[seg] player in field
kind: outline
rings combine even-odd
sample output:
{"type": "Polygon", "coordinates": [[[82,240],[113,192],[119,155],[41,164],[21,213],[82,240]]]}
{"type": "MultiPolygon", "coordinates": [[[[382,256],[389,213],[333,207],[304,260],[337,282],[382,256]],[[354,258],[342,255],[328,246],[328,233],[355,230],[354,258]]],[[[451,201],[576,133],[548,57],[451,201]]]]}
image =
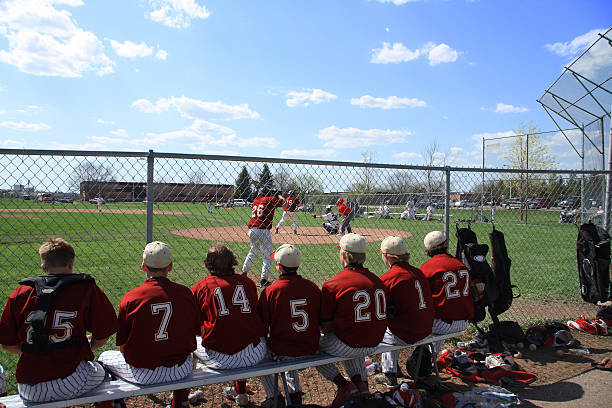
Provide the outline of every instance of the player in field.
{"type": "MultiPolygon", "coordinates": [[[[276,262],[276,267],[280,275],[278,281],[264,289],[259,298],[258,310],[267,332],[267,343],[270,356],[275,359],[285,360],[301,356],[315,354],[318,348],[320,335],[319,322],[321,292],[316,284],[298,275],[297,271],[301,261],[301,254],[297,247],[289,244],[282,244],[271,256],[276,262]]],[[[268,408],[277,408],[284,407],[276,378],[273,374],[260,378],[267,396],[262,406],[268,408]]],[[[286,372],[291,404],[296,405],[302,404],[302,389],[300,385],[298,371],[286,372]]]]}
{"type": "Polygon", "coordinates": [[[242,274],[247,275],[259,253],[262,253],[262,267],[260,283],[261,288],[272,284],[268,279],[272,261],[269,256],[274,251],[270,230],[271,230],[275,209],[284,205],[285,200],[282,195],[275,196],[269,196],[269,189],[262,187],[258,191],[258,196],[254,201],[252,205],[252,213],[248,224],[249,232],[250,249],[245,259],[242,269],[242,274]]]}
{"type": "Polygon", "coordinates": [[[348,381],[339,371],[335,364],[331,364],[317,367],[318,371],[327,379],[334,382],[338,388],[336,396],[330,407],[338,408],[350,397],[364,397],[369,395],[364,357],[372,352],[383,338],[387,325],[386,309],[387,299],[387,291],[382,281],[365,267],[367,243],[363,236],[351,233],[343,236],[340,241],[339,261],[344,269],[322,285],[321,330],[324,335],[320,338],[319,350],[324,353],[352,358],[342,363],[350,377],[348,381]]]}
{"type": "Polygon", "coordinates": [[[328,235],[334,235],[338,233],[339,223],[338,217],[333,211],[331,205],[326,205],[326,214],[320,215],[312,214],[313,218],[321,218],[326,221],[323,225],[328,235]]]}
{"type": "MultiPolygon", "coordinates": [[[[196,283],[191,289],[198,302],[202,322],[201,333],[195,354],[197,358],[209,367],[215,369],[231,369],[251,366],[260,362],[266,354],[265,328],[257,311],[257,289],[252,280],[242,274],[236,274],[233,267],[238,264],[235,255],[226,244],[216,243],[207,251],[204,263],[210,274],[196,283]]],[[[233,398],[241,407],[249,404],[245,380],[238,380],[234,387],[224,390],[227,396],[233,398]]]]}
{"type": "MultiPolygon", "coordinates": [[[[389,270],[380,277],[388,290],[389,296],[389,301],[387,309],[389,322],[382,344],[391,345],[410,345],[426,337],[431,333],[434,316],[434,309],[428,280],[419,269],[409,264],[410,255],[402,238],[395,236],[389,236],[382,241],[380,248],[382,261],[389,270]]],[[[398,361],[400,350],[384,353],[381,359],[383,375],[377,377],[390,386],[397,386],[398,361]]]]}
{"type": "MultiPolygon", "coordinates": [[[[129,382],[139,384],[153,384],[176,381],[184,378],[190,374],[193,368],[193,352],[196,348],[196,337],[200,332],[201,324],[199,310],[196,300],[189,288],[168,279],[168,275],[173,267],[172,249],[163,242],[156,241],[147,244],[143,251],[141,268],[147,279],[138,287],[127,292],[121,300],[118,314],[119,328],[116,338],[116,344],[121,350],[104,351],[98,359],[113,374],[129,382]]],[[[172,408],[189,407],[188,389],[173,391],[172,408]]]]}
{"type": "Polygon", "coordinates": [[[296,209],[300,206],[301,202],[298,198],[294,196],[294,193],[291,189],[287,194],[285,198],[285,203],[283,209],[284,209],[282,217],[276,226],[275,231],[278,235],[280,226],[284,223],[286,218],[292,219],[293,224],[294,234],[298,235],[298,225],[296,220],[295,213],[296,209]]]}
{"type": "Polygon", "coordinates": [[[350,223],[353,219],[356,213],[350,209],[344,202],[344,198],[339,198],[336,203],[339,212],[343,217],[340,227],[340,234],[345,234],[345,232],[352,233],[352,229],[350,223]]]}
{"type": "MultiPolygon", "coordinates": [[[[432,231],[424,237],[424,244],[427,255],[432,258],[419,267],[429,282],[434,306],[434,318],[432,334],[437,335],[451,333],[465,330],[474,312],[474,307],[470,287],[470,279],[468,269],[462,262],[448,253],[448,240],[442,231],[432,231]]],[[[442,341],[433,343],[435,351],[439,352],[442,341]]]]}
{"type": "Polygon", "coordinates": [[[102,383],[105,377],[104,368],[94,360],[93,351],[105,344],[110,336],[117,331],[117,320],[114,308],[106,296],[89,275],[73,273],[75,251],[69,243],[58,237],[50,237],[39,247],[41,266],[46,275],[21,280],[19,286],[10,294],[0,320],[0,343],[4,349],[19,356],[16,374],[19,395],[26,402],[42,402],[71,399],[91,391],[102,383]],[[91,338],[88,342],[87,332],[91,332],[91,338]]]}

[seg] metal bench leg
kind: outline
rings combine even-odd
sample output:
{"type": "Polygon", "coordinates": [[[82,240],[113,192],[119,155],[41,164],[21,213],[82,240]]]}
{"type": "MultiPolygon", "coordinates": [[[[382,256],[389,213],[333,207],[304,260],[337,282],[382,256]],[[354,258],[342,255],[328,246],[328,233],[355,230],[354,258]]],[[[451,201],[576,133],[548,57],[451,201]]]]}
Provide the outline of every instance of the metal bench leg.
{"type": "Polygon", "coordinates": [[[292,404],[288,385],[285,372],[280,372],[281,379],[283,384],[283,388],[285,393],[285,397],[286,405],[288,406],[292,404]]]}
{"type": "Polygon", "coordinates": [[[437,364],[437,351],[433,343],[430,343],[429,346],[431,350],[432,354],[432,358],[434,370],[436,375],[436,381],[438,386],[440,386],[441,382],[441,380],[437,364]]]}

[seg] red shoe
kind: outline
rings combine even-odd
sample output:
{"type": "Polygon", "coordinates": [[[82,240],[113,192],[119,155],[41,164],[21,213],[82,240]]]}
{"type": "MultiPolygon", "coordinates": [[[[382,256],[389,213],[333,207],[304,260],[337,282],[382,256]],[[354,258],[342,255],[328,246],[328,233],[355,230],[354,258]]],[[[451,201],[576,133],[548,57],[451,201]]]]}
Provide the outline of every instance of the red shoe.
{"type": "Polygon", "coordinates": [[[338,408],[343,405],[344,402],[351,397],[357,394],[358,390],[352,382],[347,382],[345,385],[338,389],[336,395],[329,408],[338,408]]]}
{"type": "Polygon", "coordinates": [[[569,327],[587,333],[597,335],[598,331],[597,326],[583,316],[575,321],[568,321],[567,324],[569,327]]]}

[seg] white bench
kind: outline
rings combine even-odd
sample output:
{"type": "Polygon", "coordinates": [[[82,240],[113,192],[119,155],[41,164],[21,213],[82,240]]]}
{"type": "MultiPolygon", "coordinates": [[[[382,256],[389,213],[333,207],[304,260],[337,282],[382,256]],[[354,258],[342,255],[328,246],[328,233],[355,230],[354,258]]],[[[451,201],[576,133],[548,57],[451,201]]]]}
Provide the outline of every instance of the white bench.
{"type": "MultiPolygon", "coordinates": [[[[221,370],[214,370],[207,368],[197,368],[187,377],[179,381],[149,385],[139,385],[126,382],[122,380],[116,380],[105,382],[99,387],[88,393],[73,399],[41,403],[24,403],[18,394],[0,398],[0,404],[4,404],[8,408],[23,408],[27,407],[48,408],[59,408],[92,403],[96,402],[165,392],[238,380],[251,378],[294,370],[299,370],[347,360],[349,358],[318,354],[298,358],[288,361],[279,362],[266,360],[254,366],[239,369],[221,370]]],[[[427,344],[460,336],[464,332],[457,332],[449,334],[433,336],[431,335],[409,346],[379,346],[373,354],[380,354],[387,351],[398,350],[410,347],[427,344]]]]}

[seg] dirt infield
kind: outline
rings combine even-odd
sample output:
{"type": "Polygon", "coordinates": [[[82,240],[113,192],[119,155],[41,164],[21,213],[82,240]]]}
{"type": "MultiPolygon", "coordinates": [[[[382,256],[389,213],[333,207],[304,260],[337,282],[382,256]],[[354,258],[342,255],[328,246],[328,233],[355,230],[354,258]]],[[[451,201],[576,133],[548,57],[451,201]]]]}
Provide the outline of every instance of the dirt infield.
{"type": "MultiPolygon", "coordinates": [[[[136,209],[102,209],[100,212],[96,209],[79,209],[57,208],[40,208],[36,209],[29,208],[31,209],[0,209],[0,213],[45,213],[54,212],[77,213],[96,213],[127,214],[146,214],[146,210],[136,209]]],[[[159,210],[155,210],[152,212],[156,215],[189,215],[189,212],[165,211],[159,210]]]]}
{"type": "MultiPolygon", "coordinates": [[[[223,226],[221,227],[208,227],[183,229],[171,231],[173,234],[190,238],[215,241],[232,242],[248,242],[248,226],[223,226]]],[[[278,234],[272,233],[272,240],[274,243],[311,244],[336,243],[340,240],[340,235],[328,235],[322,227],[299,227],[299,235],[294,235],[291,229],[281,229],[278,234]]],[[[370,241],[380,241],[390,235],[397,235],[405,238],[412,236],[411,232],[391,229],[363,228],[353,228],[353,232],[357,233],[364,236],[370,241]]]]}

